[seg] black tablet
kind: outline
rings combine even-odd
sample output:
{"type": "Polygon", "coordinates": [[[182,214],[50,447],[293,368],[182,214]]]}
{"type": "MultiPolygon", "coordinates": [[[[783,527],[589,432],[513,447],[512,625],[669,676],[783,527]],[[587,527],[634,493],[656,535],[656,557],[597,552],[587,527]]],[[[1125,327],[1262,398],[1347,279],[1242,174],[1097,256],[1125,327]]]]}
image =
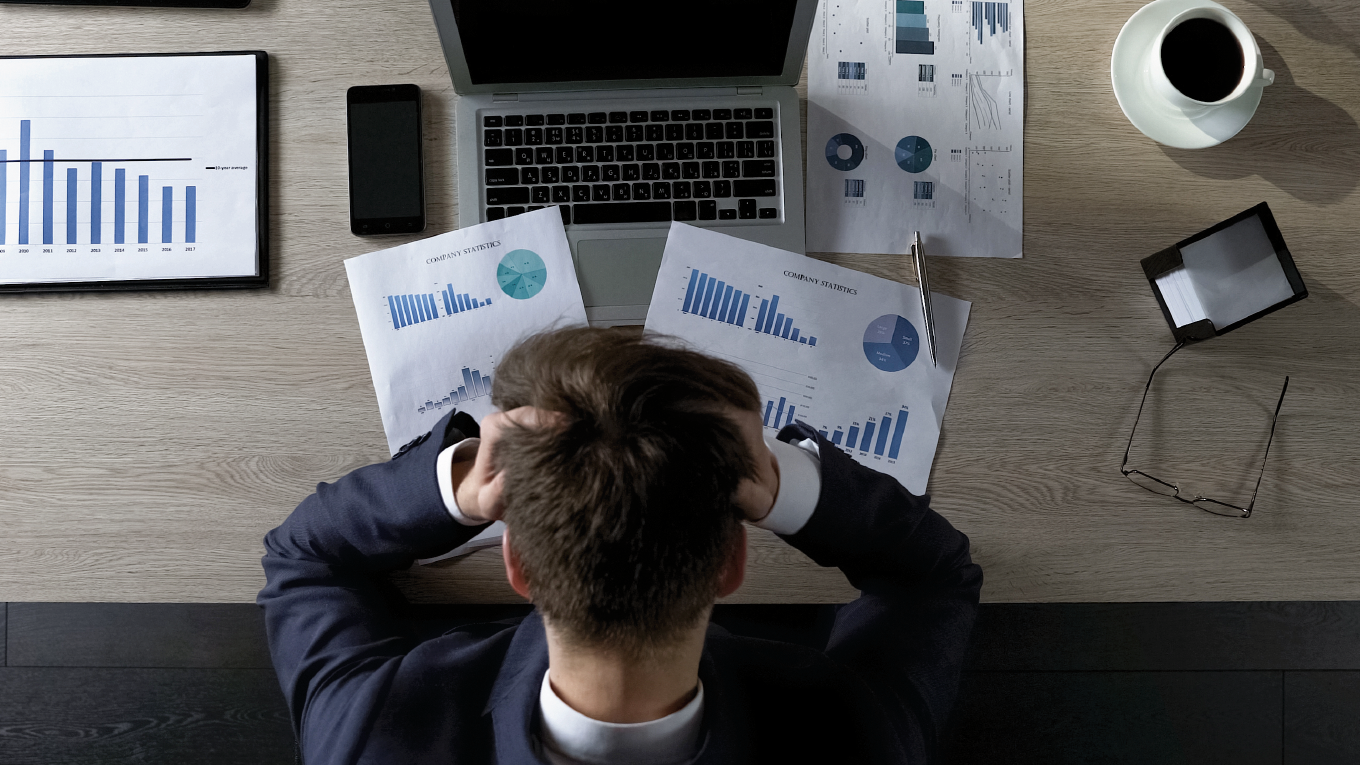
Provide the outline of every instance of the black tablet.
{"type": "Polygon", "coordinates": [[[0,82],[8,83],[0,103],[0,292],[265,286],[268,282],[268,56],[260,51],[210,53],[79,56],[0,57],[0,82]]]}
{"type": "Polygon", "coordinates": [[[247,7],[251,0],[0,0],[0,3],[20,4],[67,5],[82,5],[181,8],[217,8],[238,9],[247,7]]]}

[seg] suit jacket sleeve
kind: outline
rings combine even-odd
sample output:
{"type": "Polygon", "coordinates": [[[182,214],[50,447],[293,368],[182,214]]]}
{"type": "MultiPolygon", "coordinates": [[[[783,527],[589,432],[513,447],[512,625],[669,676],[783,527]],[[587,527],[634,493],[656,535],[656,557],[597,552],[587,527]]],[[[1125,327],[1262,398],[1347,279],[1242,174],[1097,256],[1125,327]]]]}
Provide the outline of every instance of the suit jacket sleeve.
{"type": "Polygon", "coordinates": [[[916,764],[932,759],[957,690],[961,667],[978,607],[983,571],[970,560],[968,539],[929,507],[928,496],[912,495],[893,478],[861,465],[802,423],[783,429],[781,440],[816,438],[820,447],[822,484],[815,512],[800,532],[783,538],[821,565],[839,567],[862,597],[839,608],[826,651],[829,657],[856,673],[872,692],[876,706],[887,718],[902,759],[916,764]]]}
{"type": "Polygon", "coordinates": [[[256,600],[264,609],[271,654],[303,752],[309,762],[346,762],[363,750],[364,736],[402,659],[418,642],[391,613],[392,603],[378,574],[410,566],[416,558],[447,551],[476,535],[485,526],[464,526],[451,519],[438,489],[435,464],[438,453],[477,427],[468,415],[461,413],[444,417],[431,432],[407,445],[391,461],[360,468],[331,484],[321,483],[280,526],[265,535],[263,565],[268,583],[256,600]]]}

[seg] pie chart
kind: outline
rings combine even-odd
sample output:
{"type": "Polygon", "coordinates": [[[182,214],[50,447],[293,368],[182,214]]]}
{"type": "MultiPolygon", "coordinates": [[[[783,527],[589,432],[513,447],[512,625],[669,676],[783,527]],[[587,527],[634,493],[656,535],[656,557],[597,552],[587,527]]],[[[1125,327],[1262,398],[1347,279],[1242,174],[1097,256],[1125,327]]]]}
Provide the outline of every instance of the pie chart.
{"type": "Polygon", "coordinates": [[[925,139],[918,136],[907,136],[899,141],[895,150],[895,160],[899,167],[909,173],[921,173],[929,167],[933,158],[933,153],[930,145],[925,139]]]}
{"type": "Polygon", "coordinates": [[[833,168],[843,171],[850,171],[859,166],[864,157],[864,147],[860,140],[854,135],[847,133],[842,133],[833,136],[825,146],[825,155],[828,162],[833,168]]]}
{"type": "Polygon", "coordinates": [[[533,251],[525,249],[518,249],[505,254],[497,268],[497,278],[502,291],[511,298],[521,300],[532,298],[542,290],[546,282],[547,270],[543,260],[533,251]]]}
{"type": "Polygon", "coordinates": [[[896,372],[906,369],[915,359],[919,350],[919,336],[915,327],[904,317],[894,314],[886,314],[872,321],[866,329],[863,339],[864,352],[867,359],[874,367],[886,372],[896,372]]]}

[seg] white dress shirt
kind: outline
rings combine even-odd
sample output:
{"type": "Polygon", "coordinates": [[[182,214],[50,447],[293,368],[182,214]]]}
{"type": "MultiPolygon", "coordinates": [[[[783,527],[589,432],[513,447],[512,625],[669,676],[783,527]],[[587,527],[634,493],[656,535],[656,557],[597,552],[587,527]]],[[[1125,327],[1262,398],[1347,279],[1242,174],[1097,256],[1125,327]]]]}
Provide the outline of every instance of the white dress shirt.
{"type": "MultiPolygon", "coordinates": [[[[625,765],[638,762],[650,765],[673,765],[689,760],[698,748],[703,716],[704,696],[701,681],[696,695],[683,709],[657,720],[632,724],[607,723],[584,716],[563,702],[551,688],[548,671],[544,676],[538,706],[545,755],[552,765],[625,765]]],[[[801,530],[814,511],[821,489],[820,460],[817,442],[811,438],[792,445],[766,437],[766,446],[776,458],[780,476],[779,490],[769,514],[754,525],[788,536],[801,530]]],[[[458,508],[450,469],[454,460],[474,459],[481,439],[469,438],[442,451],[437,458],[437,478],[444,505],[454,520],[463,525],[481,525],[484,521],[467,518],[458,508]]]]}

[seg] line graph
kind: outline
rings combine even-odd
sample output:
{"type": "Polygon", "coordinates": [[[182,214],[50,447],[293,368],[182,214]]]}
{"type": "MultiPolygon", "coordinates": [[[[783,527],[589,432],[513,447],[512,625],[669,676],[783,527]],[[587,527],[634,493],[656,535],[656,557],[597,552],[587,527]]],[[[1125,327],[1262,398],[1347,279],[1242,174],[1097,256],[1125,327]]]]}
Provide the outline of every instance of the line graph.
{"type": "Polygon", "coordinates": [[[967,94],[966,103],[966,132],[969,140],[974,140],[973,131],[1000,131],[1003,127],[1003,114],[1009,114],[1009,93],[1003,94],[1003,84],[1006,78],[1012,76],[1013,70],[999,71],[987,71],[966,71],[967,94]]]}

